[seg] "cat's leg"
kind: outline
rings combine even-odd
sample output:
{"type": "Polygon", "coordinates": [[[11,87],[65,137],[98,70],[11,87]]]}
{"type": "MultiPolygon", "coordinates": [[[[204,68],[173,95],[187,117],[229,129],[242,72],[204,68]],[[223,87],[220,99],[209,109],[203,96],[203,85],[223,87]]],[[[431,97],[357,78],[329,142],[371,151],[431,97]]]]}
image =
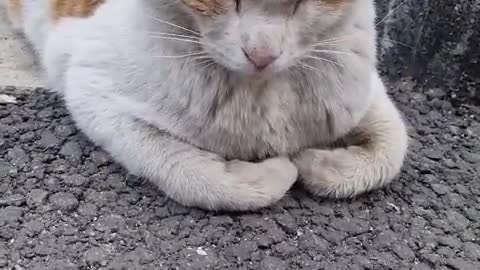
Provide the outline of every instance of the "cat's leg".
{"type": "Polygon", "coordinates": [[[374,102],[355,130],[344,139],[349,147],[330,150],[309,149],[299,154],[294,161],[298,167],[301,180],[310,191],[318,195],[338,198],[354,196],[386,185],[398,174],[402,166],[408,145],[408,137],[405,125],[399,112],[383,89],[378,94],[374,102]]]}
{"type": "MultiPolygon", "coordinates": [[[[111,154],[114,159],[126,167],[131,173],[147,178],[155,184],[169,196],[181,204],[215,210],[251,210],[267,206],[281,199],[297,178],[297,167],[287,158],[276,158],[268,159],[260,163],[253,163],[238,161],[226,161],[216,154],[201,150],[145,123],[115,109],[115,105],[109,100],[107,95],[94,94],[90,90],[78,89],[76,84],[68,82],[65,97],[69,110],[79,128],[94,142],[102,147],[111,154]]],[[[105,85],[97,84],[100,89],[105,85]]]]}

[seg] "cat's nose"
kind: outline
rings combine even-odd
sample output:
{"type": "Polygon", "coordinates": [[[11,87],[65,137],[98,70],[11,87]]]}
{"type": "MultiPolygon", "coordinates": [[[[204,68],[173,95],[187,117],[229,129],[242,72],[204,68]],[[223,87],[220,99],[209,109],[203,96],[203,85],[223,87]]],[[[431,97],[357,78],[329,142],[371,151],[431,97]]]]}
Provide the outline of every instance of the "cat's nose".
{"type": "Polygon", "coordinates": [[[243,49],[243,51],[246,57],[254,64],[256,68],[260,71],[264,69],[274,62],[278,57],[278,54],[274,54],[274,53],[267,50],[261,50],[257,49],[251,50],[243,49]]]}

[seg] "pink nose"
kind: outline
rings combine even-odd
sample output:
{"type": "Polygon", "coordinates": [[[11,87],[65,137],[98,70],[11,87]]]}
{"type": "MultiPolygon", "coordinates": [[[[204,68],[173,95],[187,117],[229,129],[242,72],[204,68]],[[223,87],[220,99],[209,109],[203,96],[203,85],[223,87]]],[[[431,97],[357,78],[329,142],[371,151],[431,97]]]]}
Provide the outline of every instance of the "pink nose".
{"type": "Polygon", "coordinates": [[[278,58],[278,55],[276,55],[268,51],[260,50],[251,50],[251,51],[243,49],[243,51],[245,55],[255,66],[258,70],[262,70],[269,66],[272,63],[278,58]]]}

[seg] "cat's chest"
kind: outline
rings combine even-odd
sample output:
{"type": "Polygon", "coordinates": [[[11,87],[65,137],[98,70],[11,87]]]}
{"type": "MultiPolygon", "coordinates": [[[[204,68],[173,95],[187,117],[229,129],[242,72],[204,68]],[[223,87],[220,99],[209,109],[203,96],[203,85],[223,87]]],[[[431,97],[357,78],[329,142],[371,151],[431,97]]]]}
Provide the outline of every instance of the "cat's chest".
{"type": "MultiPolygon", "coordinates": [[[[263,92],[250,95],[243,93],[234,94],[227,102],[219,105],[202,119],[192,135],[191,140],[200,147],[213,152],[218,153],[227,158],[250,159],[260,159],[270,156],[292,154],[306,147],[320,146],[334,141],[338,130],[328,122],[333,120],[326,108],[324,102],[314,95],[302,95],[287,86],[279,88],[272,87],[264,90],[263,92]]],[[[337,119],[334,121],[349,122],[341,113],[337,113],[337,119]]]]}

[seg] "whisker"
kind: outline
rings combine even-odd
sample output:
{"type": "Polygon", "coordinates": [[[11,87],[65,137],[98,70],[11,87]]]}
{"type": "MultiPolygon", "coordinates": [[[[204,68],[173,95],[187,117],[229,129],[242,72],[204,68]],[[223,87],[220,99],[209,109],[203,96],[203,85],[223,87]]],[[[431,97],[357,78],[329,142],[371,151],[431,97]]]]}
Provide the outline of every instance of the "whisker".
{"type": "Polygon", "coordinates": [[[200,40],[200,38],[198,37],[187,35],[177,34],[173,33],[169,33],[153,32],[148,32],[146,33],[151,35],[166,36],[179,37],[188,38],[194,40],[200,40]]]}
{"type": "Polygon", "coordinates": [[[202,71],[207,70],[210,66],[215,64],[215,62],[214,61],[210,59],[211,60],[204,61],[197,64],[196,66],[200,66],[200,68],[202,71]]]}
{"type": "Polygon", "coordinates": [[[216,62],[212,60],[211,63],[210,63],[203,67],[205,69],[206,69],[211,66],[215,64],[216,64],[216,62]]]}
{"type": "Polygon", "coordinates": [[[327,43],[335,41],[340,41],[347,40],[353,38],[354,34],[350,35],[339,37],[332,38],[324,40],[321,40],[320,43],[327,43]]]}
{"type": "Polygon", "coordinates": [[[307,56],[307,58],[311,59],[318,60],[330,63],[338,66],[343,68],[344,67],[343,65],[339,63],[325,58],[314,56],[307,56]]]}
{"type": "Polygon", "coordinates": [[[194,56],[201,55],[206,55],[206,53],[204,52],[198,52],[194,53],[181,55],[168,55],[158,56],[154,56],[154,58],[182,58],[194,56]]]}
{"type": "Polygon", "coordinates": [[[312,50],[312,52],[324,53],[331,54],[335,54],[350,55],[350,56],[354,55],[354,54],[346,52],[337,51],[333,50],[312,50]]]}
{"type": "Polygon", "coordinates": [[[224,67],[221,65],[217,65],[216,70],[215,68],[215,72],[218,72],[224,70],[224,67]]]}
{"type": "MultiPolygon", "coordinates": [[[[197,65],[200,65],[209,63],[213,62],[213,60],[209,58],[209,59],[202,61],[197,63],[197,65]]],[[[197,58],[196,60],[198,60],[197,58]]]]}
{"type": "Polygon", "coordinates": [[[393,9],[391,10],[390,11],[383,19],[378,22],[375,26],[379,26],[382,23],[397,11],[400,7],[404,5],[408,0],[404,0],[393,9]]]}
{"type": "Polygon", "coordinates": [[[346,36],[340,37],[328,39],[326,40],[322,40],[317,43],[316,43],[311,46],[321,46],[336,45],[340,43],[341,42],[350,40],[354,38],[354,35],[350,35],[346,36]]]}
{"type": "Polygon", "coordinates": [[[204,62],[208,62],[212,60],[208,55],[203,56],[195,57],[194,57],[185,61],[185,63],[194,62],[192,61],[205,60],[201,62],[197,63],[197,64],[201,63],[200,64],[204,62]],[[208,59],[206,60],[203,59],[208,59]]]}
{"type": "Polygon", "coordinates": [[[194,34],[198,36],[202,36],[201,35],[200,33],[195,31],[178,25],[173,23],[156,18],[152,16],[148,16],[152,19],[158,22],[160,22],[183,30],[194,34]]]}
{"type": "Polygon", "coordinates": [[[324,74],[324,72],[314,67],[309,65],[302,62],[297,64],[299,67],[303,67],[303,68],[314,72],[321,76],[325,75],[324,74]]]}
{"type": "Polygon", "coordinates": [[[394,43],[405,47],[410,49],[415,50],[415,48],[406,44],[392,39],[381,37],[377,37],[378,40],[382,40],[394,43]]]}
{"type": "Polygon", "coordinates": [[[183,38],[169,37],[160,36],[156,36],[151,38],[164,39],[169,40],[180,41],[192,43],[203,45],[208,45],[206,44],[196,40],[192,40],[183,38]]]}

